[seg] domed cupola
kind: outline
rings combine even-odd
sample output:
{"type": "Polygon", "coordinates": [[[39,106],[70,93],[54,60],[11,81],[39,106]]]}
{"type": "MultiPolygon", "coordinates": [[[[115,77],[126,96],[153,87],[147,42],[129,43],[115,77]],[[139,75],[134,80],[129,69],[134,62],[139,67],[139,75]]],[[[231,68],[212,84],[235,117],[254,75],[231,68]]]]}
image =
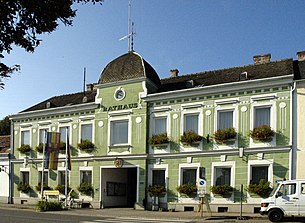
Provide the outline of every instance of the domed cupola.
{"type": "Polygon", "coordinates": [[[99,84],[111,83],[121,81],[141,78],[146,77],[156,85],[156,87],[160,87],[160,80],[158,75],[152,66],[147,62],[138,54],[132,51],[119,57],[110,62],[104,69],[101,74],[98,83],[99,84]]]}

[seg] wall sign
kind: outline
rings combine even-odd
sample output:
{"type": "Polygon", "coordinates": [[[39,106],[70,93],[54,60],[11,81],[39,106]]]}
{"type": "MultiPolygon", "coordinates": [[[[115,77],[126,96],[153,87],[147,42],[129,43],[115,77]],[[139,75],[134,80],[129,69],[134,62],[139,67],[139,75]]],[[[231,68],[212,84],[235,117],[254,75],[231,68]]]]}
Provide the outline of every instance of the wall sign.
{"type": "Polygon", "coordinates": [[[105,106],[101,106],[101,107],[103,110],[103,112],[112,111],[125,110],[127,109],[138,108],[138,104],[136,103],[130,103],[132,104],[116,105],[115,105],[107,107],[105,106]]]}
{"type": "Polygon", "coordinates": [[[121,168],[123,165],[123,159],[117,158],[114,160],[114,164],[116,168],[121,168]]]}

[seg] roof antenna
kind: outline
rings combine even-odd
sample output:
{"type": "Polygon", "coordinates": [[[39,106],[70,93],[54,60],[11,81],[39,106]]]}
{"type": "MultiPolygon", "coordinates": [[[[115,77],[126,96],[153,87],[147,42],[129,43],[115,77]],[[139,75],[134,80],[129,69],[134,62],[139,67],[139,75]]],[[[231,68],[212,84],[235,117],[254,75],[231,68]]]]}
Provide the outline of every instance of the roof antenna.
{"type": "Polygon", "coordinates": [[[86,79],[86,67],[84,67],[83,80],[83,92],[85,96],[86,79]]]}
{"type": "Polygon", "coordinates": [[[134,23],[132,22],[131,21],[131,0],[129,0],[128,9],[128,34],[120,39],[118,40],[123,40],[127,38],[128,38],[128,52],[134,51],[133,50],[133,37],[135,33],[133,30],[134,23]]]}

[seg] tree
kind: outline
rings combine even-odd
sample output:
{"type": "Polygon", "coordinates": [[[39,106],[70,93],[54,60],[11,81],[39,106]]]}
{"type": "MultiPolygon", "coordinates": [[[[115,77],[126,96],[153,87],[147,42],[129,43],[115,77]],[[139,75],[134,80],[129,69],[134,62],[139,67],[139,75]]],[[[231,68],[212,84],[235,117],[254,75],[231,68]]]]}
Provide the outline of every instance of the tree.
{"type": "Polygon", "coordinates": [[[81,3],[85,4],[90,2],[94,4],[98,3],[102,4],[103,0],[0,0],[0,79],[0,90],[4,87],[3,79],[11,77],[12,73],[20,69],[20,65],[9,66],[3,63],[4,53],[10,53],[14,44],[15,45],[23,48],[28,52],[34,52],[35,48],[41,43],[41,39],[37,37],[44,33],[50,33],[56,30],[60,22],[67,26],[71,26],[74,18],[76,15],[76,11],[71,8],[73,3],[81,3]]]}
{"type": "Polygon", "coordinates": [[[10,121],[8,116],[5,117],[5,118],[0,121],[0,133],[1,137],[3,135],[10,135],[10,121]]]}

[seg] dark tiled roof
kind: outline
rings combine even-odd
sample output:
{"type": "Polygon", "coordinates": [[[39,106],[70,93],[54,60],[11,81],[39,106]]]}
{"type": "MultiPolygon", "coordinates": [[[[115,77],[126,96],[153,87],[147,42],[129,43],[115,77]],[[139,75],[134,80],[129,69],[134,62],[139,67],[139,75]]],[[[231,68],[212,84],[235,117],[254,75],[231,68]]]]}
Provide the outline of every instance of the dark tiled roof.
{"type": "Polygon", "coordinates": [[[294,61],[294,69],[295,77],[293,77],[297,80],[301,79],[305,79],[305,61],[294,61]]]}
{"type": "Polygon", "coordinates": [[[158,86],[160,86],[160,81],[159,77],[156,72],[150,64],[144,60],[141,56],[134,52],[130,52],[115,59],[108,64],[104,69],[100,76],[98,83],[100,84],[116,82],[124,80],[137,79],[135,78],[146,77],[158,86]]]}
{"type": "Polygon", "coordinates": [[[10,135],[6,135],[4,136],[0,136],[0,153],[4,153],[8,152],[8,151],[10,148],[10,135]]]}
{"type": "Polygon", "coordinates": [[[193,86],[207,86],[219,84],[228,83],[266,78],[293,74],[293,59],[286,59],[284,60],[276,61],[268,63],[253,65],[249,65],[240,67],[236,67],[225,69],[198,73],[186,75],[171,78],[161,79],[161,87],[158,92],[163,92],[184,89],[189,88],[193,86]],[[240,74],[243,72],[247,72],[247,80],[240,80],[240,74]]]}
{"type": "Polygon", "coordinates": [[[44,101],[29,108],[21,112],[26,112],[40,110],[45,109],[47,108],[47,104],[49,101],[50,105],[50,108],[54,108],[72,105],[94,102],[95,100],[96,90],[92,90],[94,91],[86,91],[85,94],[82,92],[71,94],[64,95],[58,96],[53,97],[44,101]],[[85,95],[87,97],[87,101],[83,103],[83,99],[85,95]]]}

